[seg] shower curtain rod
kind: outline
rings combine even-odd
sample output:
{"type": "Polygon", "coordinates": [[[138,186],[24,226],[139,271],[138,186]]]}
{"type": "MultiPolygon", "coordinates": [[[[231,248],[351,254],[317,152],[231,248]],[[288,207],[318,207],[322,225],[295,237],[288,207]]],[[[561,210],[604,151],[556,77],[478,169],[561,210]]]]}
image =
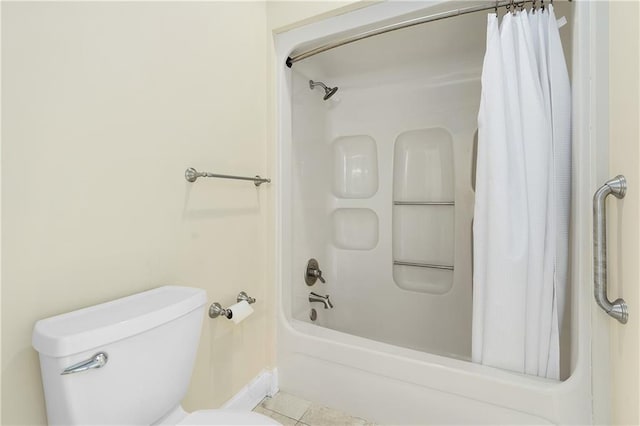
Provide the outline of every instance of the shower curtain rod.
{"type": "Polygon", "coordinates": [[[464,8],[455,9],[426,16],[416,18],[360,33],[340,40],[334,41],[295,55],[289,56],[286,61],[286,64],[290,69],[294,63],[332,49],[358,41],[371,37],[398,30],[426,23],[449,18],[486,10],[495,9],[506,6],[520,7],[527,3],[535,3],[539,0],[526,0],[522,1],[504,0],[481,5],[472,6],[464,8]]]}

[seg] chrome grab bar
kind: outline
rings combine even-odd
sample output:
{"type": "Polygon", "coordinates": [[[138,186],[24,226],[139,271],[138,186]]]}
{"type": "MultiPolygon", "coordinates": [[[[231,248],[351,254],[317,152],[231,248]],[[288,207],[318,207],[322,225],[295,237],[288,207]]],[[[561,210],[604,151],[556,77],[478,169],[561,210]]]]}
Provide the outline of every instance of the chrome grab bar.
{"type": "Polygon", "coordinates": [[[82,361],[64,369],[61,374],[62,375],[72,374],[77,373],[91,369],[96,369],[105,366],[108,361],[108,357],[106,353],[100,352],[90,358],[86,360],[82,361]]]}
{"type": "Polygon", "coordinates": [[[593,200],[593,213],[594,217],[593,230],[594,286],[594,295],[597,303],[607,314],[616,319],[622,324],[626,324],[628,319],[628,308],[626,303],[623,299],[619,298],[612,302],[609,301],[607,294],[607,260],[606,237],[606,213],[605,202],[608,195],[611,194],[620,199],[624,197],[626,193],[627,184],[624,176],[619,175],[614,178],[609,180],[595,192],[593,200]]]}

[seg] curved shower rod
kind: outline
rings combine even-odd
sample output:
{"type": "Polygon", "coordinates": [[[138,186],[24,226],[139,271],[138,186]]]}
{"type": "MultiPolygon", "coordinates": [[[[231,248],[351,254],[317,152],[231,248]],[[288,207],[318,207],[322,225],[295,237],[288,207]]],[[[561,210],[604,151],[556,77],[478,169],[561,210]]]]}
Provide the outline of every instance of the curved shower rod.
{"type": "MultiPolygon", "coordinates": [[[[415,18],[357,34],[336,41],[330,42],[309,50],[287,57],[286,62],[287,67],[291,68],[294,63],[332,49],[358,41],[397,30],[435,21],[463,15],[486,10],[495,9],[506,6],[523,6],[527,3],[535,4],[539,0],[525,0],[521,1],[509,0],[504,0],[463,8],[455,9],[426,16],[415,18]]],[[[549,2],[552,4],[553,0],[549,2]]]]}

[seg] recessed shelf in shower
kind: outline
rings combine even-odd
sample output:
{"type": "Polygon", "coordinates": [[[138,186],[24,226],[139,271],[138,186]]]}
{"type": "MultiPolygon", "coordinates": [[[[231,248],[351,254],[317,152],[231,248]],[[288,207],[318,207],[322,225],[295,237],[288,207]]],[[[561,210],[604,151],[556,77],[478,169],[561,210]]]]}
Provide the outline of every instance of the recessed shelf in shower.
{"type": "Polygon", "coordinates": [[[392,252],[393,260],[393,277],[397,285],[403,289],[438,294],[446,293],[453,285],[455,218],[454,181],[452,137],[447,130],[440,128],[432,128],[405,132],[399,135],[395,142],[394,159],[392,252]]]}
{"type": "Polygon", "coordinates": [[[370,250],[376,247],[378,243],[378,234],[379,222],[377,214],[373,210],[366,208],[341,208],[335,210],[332,215],[333,241],[335,246],[342,249],[355,250],[370,250]]]}
{"type": "Polygon", "coordinates": [[[373,197],[378,190],[378,170],[377,147],[375,140],[367,135],[355,135],[353,136],[343,136],[336,139],[333,143],[333,194],[339,198],[360,199],[373,197]]]}

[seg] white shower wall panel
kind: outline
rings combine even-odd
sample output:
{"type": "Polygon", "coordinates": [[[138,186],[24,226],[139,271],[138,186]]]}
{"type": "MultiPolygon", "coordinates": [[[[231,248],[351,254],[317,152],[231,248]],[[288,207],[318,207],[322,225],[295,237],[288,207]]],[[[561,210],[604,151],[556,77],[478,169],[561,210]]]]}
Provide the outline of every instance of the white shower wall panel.
{"type": "MultiPolygon", "coordinates": [[[[300,279],[294,274],[294,318],[309,322],[308,291],[330,294],[335,309],[326,310],[317,305],[318,317],[316,324],[364,337],[413,349],[467,359],[471,356],[471,225],[473,206],[471,183],[472,148],[481,83],[476,79],[449,82],[435,86],[413,81],[398,82],[391,85],[378,85],[374,77],[350,87],[337,81],[327,82],[341,87],[329,102],[308,89],[308,79],[319,77],[297,73],[294,68],[293,124],[294,184],[294,262],[300,269],[300,279]],[[441,285],[431,292],[419,291],[407,285],[402,288],[394,282],[393,249],[394,149],[397,137],[412,130],[441,128],[451,135],[453,162],[444,166],[452,169],[453,185],[446,189],[449,198],[456,201],[455,209],[447,207],[455,222],[448,241],[441,247],[445,261],[455,263],[455,271],[415,271],[413,267],[396,267],[396,275],[414,282],[431,278],[431,282],[453,281],[452,285],[441,285]],[[331,175],[334,143],[354,136],[374,141],[377,152],[377,191],[366,198],[344,198],[332,190],[331,175]],[[344,249],[344,242],[336,245],[331,238],[334,233],[332,217],[342,209],[370,209],[378,218],[377,244],[369,250],[344,249]],[[306,260],[311,257],[318,259],[328,283],[307,287],[302,279],[306,260]]],[[[438,252],[437,241],[433,241],[432,252],[438,252]]]]}
{"type": "Polygon", "coordinates": [[[454,161],[451,134],[445,129],[437,128],[407,131],[401,134],[396,138],[394,154],[394,201],[437,201],[444,202],[453,200],[455,194],[454,183],[454,161]]]}
{"type": "MultiPolygon", "coordinates": [[[[293,266],[291,273],[292,291],[285,293],[283,297],[292,297],[292,315],[296,318],[309,320],[309,306],[308,297],[310,289],[305,283],[304,276],[308,259],[314,258],[318,260],[326,279],[330,282],[335,279],[333,271],[325,266],[328,262],[332,240],[329,226],[333,210],[330,205],[333,179],[331,174],[332,150],[328,140],[326,107],[321,96],[315,96],[309,89],[308,78],[298,73],[292,73],[292,123],[292,140],[291,151],[292,157],[291,180],[293,206],[291,212],[292,244],[294,248],[292,256],[293,266]]],[[[323,321],[323,317],[319,316],[319,322],[323,321]]]]}

